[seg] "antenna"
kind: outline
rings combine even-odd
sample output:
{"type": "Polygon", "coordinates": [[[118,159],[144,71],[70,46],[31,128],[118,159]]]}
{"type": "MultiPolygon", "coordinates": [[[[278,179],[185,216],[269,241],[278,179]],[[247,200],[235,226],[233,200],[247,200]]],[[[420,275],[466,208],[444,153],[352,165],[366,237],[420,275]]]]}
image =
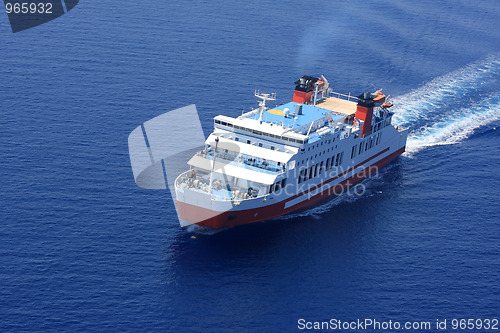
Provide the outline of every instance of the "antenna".
{"type": "Polygon", "coordinates": [[[260,93],[260,91],[255,91],[254,95],[262,100],[260,101],[259,102],[259,112],[260,110],[259,122],[262,122],[263,114],[263,112],[267,109],[265,105],[267,100],[276,100],[276,93],[268,94],[260,93]]]}

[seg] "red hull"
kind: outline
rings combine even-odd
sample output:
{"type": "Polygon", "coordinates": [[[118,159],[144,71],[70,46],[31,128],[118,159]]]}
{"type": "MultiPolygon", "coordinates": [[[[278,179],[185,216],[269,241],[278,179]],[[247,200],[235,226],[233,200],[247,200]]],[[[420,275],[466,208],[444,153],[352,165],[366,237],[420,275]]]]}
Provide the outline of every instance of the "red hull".
{"type": "Polygon", "coordinates": [[[348,188],[356,184],[365,178],[369,177],[372,173],[385,165],[400,155],[405,151],[405,146],[361,171],[338,184],[299,203],[290,207],[284,208],[286,203],[302,195],[310,192],[348,173],[373,159],[387,151],[389,148],[386,149],[344,172],[309,189],[275,204],[254,209],[235,211],[218,212],[177,201],[179,215],[182,220],[194,223],[201,220],[201,217],[211,217],[196,223],[197,225],[215,229],[236,226],[269,220],[316,204],[328,198],[333,198],[344,192],[348,188]]]}

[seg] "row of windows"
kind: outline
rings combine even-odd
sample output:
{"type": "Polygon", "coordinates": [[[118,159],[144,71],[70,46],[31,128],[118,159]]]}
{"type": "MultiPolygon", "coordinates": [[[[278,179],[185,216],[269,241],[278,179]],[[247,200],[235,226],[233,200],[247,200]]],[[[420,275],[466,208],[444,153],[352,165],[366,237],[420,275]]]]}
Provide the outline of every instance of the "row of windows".
{"type": "Polygon", "coordinates": [[[276,139],[280,139],[286,141],[302,144],[304,144],[304,141],[302,140],[295,139],[276,135],[265,132],[257,131],[259,130],[254,130],[239,126],[235,125],[231,123],[218,120],[215,120],[215,124],[219,124],[223,126],[226,126],[240,130],[252,133],[258,135],[268,136],[276,139]]]}
{"type": "MultiPolygon", "coordinates": [[[[314,145],[314,143],[312,146],[308,147],[307,151],[310,151],[311,149],[315,150],[314,149],[318,148],[324,144],[325,144],[325,146],[332,143],[333,142],[335,142],[335,138],[332,139],[324,140],[321,142],[314,145]]],[[[321,151],[313,156],[309,157],[304,160],[300,161],[297,162],[297,166],[300,166],[301,163],[306,163],[309,159],[312,160],[323,154],[323,155],[330,151],[330,148],[321,151]]],[[[301,149],[302,152],[306,151],[304,150],[306,149],[301,149]]]]}
{"type": "Polygon", "coordinates": [[[342,164],[343,158],[343,152],[341,152],[336,155],[330,157],[325,160],[327,161],[322,161],[314,165],[309,168],[306,168],[300,171],[298,179],[298,183],[300,183],[313,178],[330,169],[338,166],[342,164]]]}
{"type": "Polygon", "coordinates": [[[285,187],[286,185],[286,179],[287,178],[283,179],[282,180],[275,183],[270,186],[269,193],[276,192],[280,190],[280,189],[285,187]]]}
{"type": "Polygon", "coordinates": [[[351,155],[351,159],[355,157],[357,155],[355,154],[360,154],[365,151],[379,144],[380,144],[381,140],[382,132],[379,132],[375,137],[375,135],[367,139],[359,144],[359,150],[357,144],[352,147],[351,155]]]}
{"type": "MultiPolygon", "coordinates": [[[[252,144],[251,140],[247,140],[246,143],[248,144],[252,144]]],[[[259,148],[260,147],[263,147],[263,143],[258,143],[259,148]]],[[[275,150],[275,146],[270,146],[271,151],[272,150],[275,150]]],[[[239,141],[241,140],[237,137],[235,137],[235,141],[239,141]]]]}
{"type": "Polygon", "coordinates": [[[312,149],[318,148],[321,145],[326,144],[330,144],[331,142],[335,142],[335,138],[332,139],[326,140],[325,140],[320,143],[318,143],[315,145],[313,144],[312,146],[308,147],[308,151],[310,151],[312,147],[312,149]]]}

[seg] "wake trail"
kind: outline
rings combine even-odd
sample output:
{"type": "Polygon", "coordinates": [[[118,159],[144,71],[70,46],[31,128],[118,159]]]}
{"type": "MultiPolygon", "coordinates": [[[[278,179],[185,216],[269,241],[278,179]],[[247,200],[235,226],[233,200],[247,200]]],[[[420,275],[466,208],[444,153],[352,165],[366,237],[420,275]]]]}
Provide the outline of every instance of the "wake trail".
{"type": "Polygon", "coordinates": [[[478,128],[500,119],[500,93],[499,89],[500,69],[500,55],[493,55],[482,61],[474,63],[449,74],[436,78],[423,86],[409,93],[394,99],[395,108],[394,123],[399,126],[409,127],[411,131],[407,143],[407,156],[411,156],[426,147],[439,145],[454,144],[462,141],[468,137],[478,128]]]}

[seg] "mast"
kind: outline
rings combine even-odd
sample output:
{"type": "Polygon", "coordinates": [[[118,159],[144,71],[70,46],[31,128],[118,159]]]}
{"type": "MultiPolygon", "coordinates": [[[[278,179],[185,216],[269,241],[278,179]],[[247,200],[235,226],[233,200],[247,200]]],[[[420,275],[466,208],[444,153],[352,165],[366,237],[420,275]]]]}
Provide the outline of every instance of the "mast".
{"type": "Polygon", "coordinates": [[[259,98],[263,100],[259,101],[259,110],[260,114],[259,118],[259,122],[262,123],[263,118],[263,114],[266,109],[267,109],[265,105],[267,100],[276,100],[276,93],[268,94],[261,94],[260,92],[256,91],[255,91],[254,95],[259,98]]]}
{"type": "Polygon", "coordinates": [[[211,194],[213,177],[213,173],[215,168],[217,149],[219,140],[219,137],[216,137],[215,141],[216,143],[214,151],[213,159],[213,163],[212,168],[210,175],[209,187],[208,192],[210,196],[211,194]]]}

